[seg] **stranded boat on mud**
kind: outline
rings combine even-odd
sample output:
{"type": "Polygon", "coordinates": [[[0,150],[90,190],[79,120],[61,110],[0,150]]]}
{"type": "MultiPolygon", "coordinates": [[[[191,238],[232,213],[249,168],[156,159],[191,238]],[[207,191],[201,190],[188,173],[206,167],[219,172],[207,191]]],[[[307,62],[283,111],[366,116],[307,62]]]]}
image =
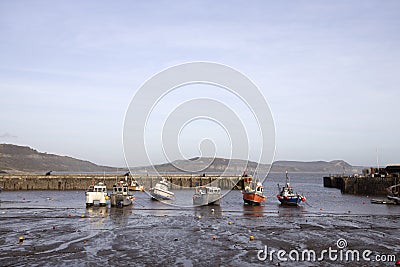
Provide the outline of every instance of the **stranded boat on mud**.
{"type": "Polygon", "coordinates": [[[293,192],[293,188],[291,187],[289,183],[288,173],[286,170],[286,182],[284,187],[280,188],[278,183],[278,190],[280,190],[280,192],[277,196],[278,199],[282,205],[297,205],[301,202],[305,202],[306,198],[302,195],[293,192]]]}
{"type": "Polygon", "coordinates": [[[129,186],[128,187],[130,191],[144,191],[144,186],[140,185],[136,180],[132,179],[130,182],[129,186]]]}
{"type": "Polygon", "coordinates": [[[113,190],[110,196],[111,200],[111,206],[115,206],[120,207],[127,206],[131,205],[133,200],[134,200],[134,196],[129,193],[129,191],[128,184],[124,181],[122,180],[117,183],[113,185],[113,190]]]}
{"type": "Polygon", "coordinates": [[[130,172],[127,172],[125,175],[125,181],[129,182],[128,183],[128,187],[129,191],[144,191],[144,186],[140,185],[136,179],[134,179],[130,172]]]}
{"type": "Polygon", "coordinates": [[[195,189],[195,193],[193,196],[193,204],[198,206],[213,205],[220,205],[220,200],[222,197],[221,193],[221,189],[218,187],[211,187],[205,186],[207,187],[196,187],[195,189]]]}
{"type": "Polygon", "coordinates": [[[92,206],[96,203],[98,203],[100,207],[101,206],[106,206],[106,200],[108,200],[108,198],[106,186],[104,183],[100,182],[98,184],[94,184],[94,180],[92,184],[92,185],[89,186],[85,193],[86,197],[86,206],[88,207],[92,206]]]}
{"type": "Polygon", "coordinates": [[[388,194],[387,198],[395,204],[399,205],[400,203],[400,184],[396,184],[398,185],[391,186],[387,188],[388,194]]]}
{"type": "Polygon", "coordinates": [[[159,200],[170,200],[174,198],[174,193],[170,191],[169,190],[169,184],[163,178],[161,181],[157,183],[154,187],[149,189],[149,192],[152,198],[152,199],[159,200]]]}
{"type": "Polygon", "coordinates": [[[244,186],[244,190],[242,191],[244,203],[246,204],[253,205],[259,205],[263,202],[265,202],[267,197],[264,195],[263,190],[263,184],[257,181],[255,183],[250,176],[245,175],[243,176],[244,186]]]}

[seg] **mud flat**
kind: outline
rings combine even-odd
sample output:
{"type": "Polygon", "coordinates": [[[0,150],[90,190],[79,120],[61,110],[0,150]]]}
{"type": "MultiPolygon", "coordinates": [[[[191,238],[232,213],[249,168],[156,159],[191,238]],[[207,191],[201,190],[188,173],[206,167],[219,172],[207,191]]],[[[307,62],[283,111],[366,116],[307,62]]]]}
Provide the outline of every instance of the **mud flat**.
{"type": "MultiPolygon", "coordinates": [[[[372,251],[371,259],[378,255],[395,255],[396,259],[400,259],[400,234],[399,225],[400,211],[397,206],[381,206],[362,202],[364,198],[350,195],[336,196],[322,194],[320,198],[332,199],[324,205],[316,201],[301,207],[282,207],[272,199],[267,200],[266,206],[251,207],[243,205],[240,192],[236,190],[225,196],[220,206],[192,207],[173,206],[154,201],[144,192],[136,193],[136,199],[133,206],[122,208],[99,207],[85,208],[84,191],[25,191],[3,192],[0,196],[0,266],[177,266],[282,266],[394,266],[394,262],[361,261],[348,261],[330,260],[327,255],[320,261],[281,261],[277,256],[277,250],[296,251],[315,250],[317,259],[323,250],[338,250],[337,242],[340,238],[348,243],[344,250],[372,251]],[[271,259],[259,260],[257,255],[264,250],[266,245],[269,252],[275,251],[271,259]],[[19,236],[24,236],[24,241],[20,243],[19,236]],[[250,236],[255,237],[251,242],[250,236]]],[[[193,190],[179,190],[177,197],[181,194],[185,195],[185,199],[191,200],[193,190]]],[[[316,192],[323,187],[315,187],[316,192]]]]}
{"type": "Polygon", "coordinates": [[[218,266],[259,266],[283,264],[287,266],[344,266],[394,266],[393,262],[385,263],[379,262],[353,262],[333,261],[326,258],[320,261],[307,262],[279,261],[276,254],[264,261],[257,258],[258,252],[268,246],[268,251],[289,250],[313,250],[317,252],[317,258],[323,249],[337,249],[336,241],[340,238],[346,240],[349,249],[362,251],[369,249],[376,255],[399,255],[400,249],[398,218],[394,216],[379,217],[375,216],[312,216],[285,218],[277,216],[255,216],[253,212],[243,216],[227,215],[217,212],[211,213],[207,207],[203,209],[190,211],[192,214],[177,215],[138,214],[129,208],[119,209],[98,208],[87,211],[84,218],[75,211],[61,210],[43,210],[38,214],[12,215],[1,219],[2,223],[0,243],[0,266],[26,265],[31,266],[56,266],[61,265],[84,266],[106,265],[113,266],[218,266]],[[25,240],[19,244],[17,239],[23,233],[25,240]],[[386,221],[385,225],[381,224],[382,218],[386,221]],[[249,236],[254,236],[254,240],[250,241],[249,236]],[[33,229],[30,225],[37,225],[33,229]]]}

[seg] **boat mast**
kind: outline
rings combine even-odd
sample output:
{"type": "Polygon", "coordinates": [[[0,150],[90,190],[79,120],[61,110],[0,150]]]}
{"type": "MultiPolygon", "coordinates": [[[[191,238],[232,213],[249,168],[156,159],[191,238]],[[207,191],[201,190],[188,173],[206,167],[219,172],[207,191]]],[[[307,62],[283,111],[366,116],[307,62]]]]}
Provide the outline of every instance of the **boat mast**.
{"type": "Polygon", "coordinates": [[[288,186],[289,182],[288,171],[286,171],[286,183],[288,186]]]}
{"type": "Polygon", "coordinates": [[[376,149],[376,154],[377,168],[378,170],[377,171],[379,176],[379,163],[378,150],[378,146],[376,149]]]}

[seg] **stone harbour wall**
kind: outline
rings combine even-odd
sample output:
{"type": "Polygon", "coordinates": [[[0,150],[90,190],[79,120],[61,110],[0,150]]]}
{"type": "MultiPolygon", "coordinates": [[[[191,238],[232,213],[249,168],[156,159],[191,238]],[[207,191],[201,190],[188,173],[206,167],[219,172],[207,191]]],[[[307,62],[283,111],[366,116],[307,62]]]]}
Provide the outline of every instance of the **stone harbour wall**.
{"type": "Polygon", "coordinates": [[[342,176],[328,176],[323,178],[324,187],[335,188],[340,189],[342,193],[348,194],[363,195],[387,195],[386,188],[393,185],[400,183],[400,178],[396,177],[364,177],[342,176]]]}
{"type": "MultiPolygon", "coordinates": [[[[0,187],[6,191],[31,190],[86,190],[92,181],[99,182],[104,182],[110,189],[114,183],[125,178],[123,175],[101,174],[85,174],[51,175],[35,175],[0,175],[0,187]]],[[[240,176],[225,176],[209,175],[203,176],[188,174],[168,174],[162,176],[169,182],[171,183],[171,189],[190,188],[209,184],[220,187],[223,189],[229,189],[233,188],[240,189],[237,185],[241,178],[240,176]]],[[[157,182],[161,180],[161,176],[158,175],[132,175],[136,180],[147,189],[153,187],[157,182]]]]}

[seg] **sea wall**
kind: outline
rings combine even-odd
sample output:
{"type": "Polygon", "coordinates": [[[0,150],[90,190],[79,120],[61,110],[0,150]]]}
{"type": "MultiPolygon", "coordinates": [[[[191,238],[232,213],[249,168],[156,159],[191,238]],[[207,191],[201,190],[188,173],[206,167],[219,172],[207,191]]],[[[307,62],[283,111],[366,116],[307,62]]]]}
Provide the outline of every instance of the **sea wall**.
{"type": "Polygon", "coordinates": [[[365,177],[343,176],[329,176],[323,178],[324,187],[335,188],[340,189],[342,193],[348,194],[363,195],[387,195],[386,188],[393,185],[400,183],[399,178],[397,177],[365,177]]]}
{"type": "MultiPolygon", "coordinates": [[[[125,178],[123,175],[99,174],[71,174],[67,175],[51,175],[47,176],[43,175],[0,175],[0,186],[6,191],[29,190],[85,190],[93,181],[97,182],[101,181],[111,188],[111,187],[115,182],[125,178]]],[[[218,186],[225,189],[237,188],[240,180],[240,176],[225,176],[209,175],[203,176],[187,174],[168,174],[161,176],[171,183],[171,189],[190,188],[210,184],[214,186],[218,186]]],[[[162,177],[158,175],[132,175],[136,180],[147,189],[153,187],[162,177]]]]}

